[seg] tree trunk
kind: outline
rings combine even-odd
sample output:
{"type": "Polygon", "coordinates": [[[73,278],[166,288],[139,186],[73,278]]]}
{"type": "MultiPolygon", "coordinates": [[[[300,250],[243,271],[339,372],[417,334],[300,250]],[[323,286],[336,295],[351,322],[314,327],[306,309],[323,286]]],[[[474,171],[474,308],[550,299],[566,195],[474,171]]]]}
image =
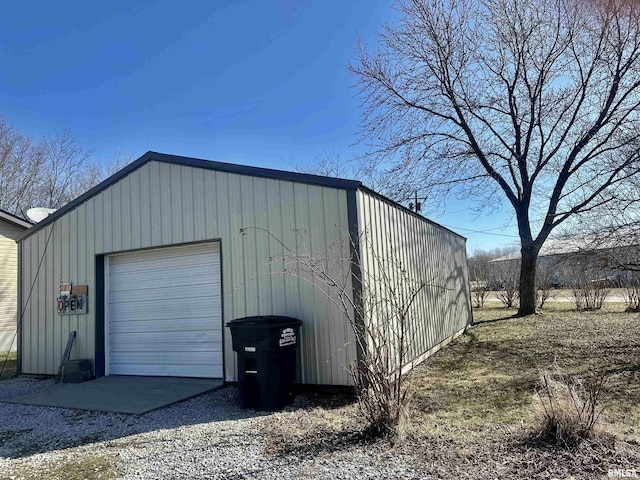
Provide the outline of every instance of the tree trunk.
{"type": "Polygon", "coordinates": [[[518,316],[522,316],[534,314],[536,309],[536,268],[538,256],[538,248],[532,244],[523,244],[521,250],[520,290],[520,304],[518,316]]]}

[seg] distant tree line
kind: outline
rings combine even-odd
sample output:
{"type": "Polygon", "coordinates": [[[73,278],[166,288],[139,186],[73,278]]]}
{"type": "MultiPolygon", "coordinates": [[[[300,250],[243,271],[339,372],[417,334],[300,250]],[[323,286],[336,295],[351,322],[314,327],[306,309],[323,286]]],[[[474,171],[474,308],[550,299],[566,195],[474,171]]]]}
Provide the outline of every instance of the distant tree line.
{"type": "Polygon", "coordinates": [[[131,161],[133,156],[118,150],[109,161],[101,163],[94,159],[90,150],[85,149],[69,131],[48,136],[38,137],[21,132],[11,125],[4,117],[0,116],[0,208],[25,219],[27,209],[34,207],[60,208],[98,183],[103,179],[131,161]]]}

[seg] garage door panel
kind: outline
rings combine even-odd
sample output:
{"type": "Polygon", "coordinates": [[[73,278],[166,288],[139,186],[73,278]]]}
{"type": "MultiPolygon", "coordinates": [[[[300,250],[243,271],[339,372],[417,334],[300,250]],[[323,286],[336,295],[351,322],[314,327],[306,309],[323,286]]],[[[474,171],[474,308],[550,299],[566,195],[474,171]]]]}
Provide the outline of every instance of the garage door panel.
{"type": "Polygon", "coordinates": [[[151,346],[173,348],[178,344],[187,346],[190,345],[196,346],[202,344],[217,349],[221,349],[220,334],[220,330],[203,332],[197,331],[190,331],[170,332],[170,341],[167,340],[167,332],[110,333],[109,337],[112,347],[112,351],[117,350],[121,350],[125,347],[129,348],[133,347],[143,349],[151,346]]]}
{"type": "Polygon", "coordinates": [[[115,265],[125,263],[129,263],[135,261],[143,261],[158,258],[165,258],[169,257],[173,258],[190,256],[213,252],[219,253],[220,250],[218,242],[209,242],[207,243],[195,244],[187,246],[173,246],[123,253],[113,257],[111,263],[115,265]]]}
{"type": "Polygon", "coordinates": [[[210,258],[201,258],[205,255],[219,253],[211,251],[205,254],[189,255],[177,255],[170,256],[172,251],[168,250],[167,252],[158,253],[147,259],[140,258],[141,253],[135,253],[122,255],[122,258],[116,259],[110,265],[115,273],[154,271],[177,268],[176,269],[193,266],[205,265],[214,268],[215,262],[210,258]]]}
{"type": "Polygon", "coordinates": [[[190,304],[192,300],[209,301],[210,296],[220,297],[210,290],[212,286],[219,287],[219,282],[212,282],[205,284],[204,282],[198,285],[173,286],[153,288],[151,283],[148,283],[148,288],[141,290],[114,292],[109,292],[109,299],[110,303],[124,303],[142,301],[166,301],[170,299],[174,299],[179,303],[187,303],[188,299],[190,304]]]}
{"type": "Polygon", "coordinates": [[[189,355],[185,355],[184,352],[112,352],[111,364],[158,364],[159,362],[164,365],[213,365],[216,360],[216,351],[210,352],[189,352],[189,355]]]}
{"type": "MultiPolygon", "coordinates": [[[[115,375],[130,375],[153,376],[165,376],[184,377],[184,365],[153,365],[139,364],[141,365],[129,364],[124,365],[116,364],[111,364],[110,374],[115,375]],[[130,373],[132,370],[136,372],[135,374],[130,373]]],[[[214,378],[219,378],[215,372],[222,371],[222,363],[211,365],[189,365],[189,371],[193,373],[189,377],[214,378]]]]}
{"type": "MultiPolygon", "coordinates": [[[[218,353],[222,351],[222,344],[216,345],[210,342],[205,343],[175,342],[170,343],[158,342],[147,342],[149,343],[137,344],[128,343],[120,344],[110,350],[117,360],[117,354],[130,353],[146,353],[163,354],[169,352],[175,353],[194,352],[203,352],[218,353]]],[[[168,362],[169,358],[162,358],[163,362],[168,362]]]]}
{"type": "Polygon", "coordinates": [[[172,266],[160,263],[153,268],[140,269],[141,264],[130,264],[122,265],[110,272],[113,278],[121,281],[125,281],[129,278],[134,277],[142,279],[175,278],[180,278],[189,277],[193,274],[214,274],[220,272],[219,264],[210,263],[209,259],[203,260],[199,263],[192,265],[179,264],[172,266]]]}
{"type": "Polygon", "coordinates": [[[201,333],[204,331],[211,331],[219,335],[221,331],[221,318],[213,318],[213,325],[211,317],[195,318],[187,318],[176,317],[169,319],[159,319],[155,318],[147,320],[132,319],[119,321],[112,324],[110,330],[110,334],[123,333],[149,332],[152,327],[154,331],[165,332],[197,331],[201,333]],[[144,322],[154,322],[154,325],[150,325],[144,322]]]}
{"type": "Polygon", "coordinates": [[[115,287],[111,292],[121,292],[145,290],[152,288],[172,287],[176,285],[205,285],[211,283],[211,277],[220,278],[219,270],[215,270],[207,271],[203,269],[190,271],[187,269],[180,272],[180,275],[174,275],[172,271],[164,271],[162,276],[148,272],[144,275],[123,274],[119,275],[110,275],[115,287]]]}
{"type": "Polygon", "coordinates": [[[219,245],[212,243],[180,247],[167,248],[110,256],[108,270],[108,337],[109,374],[203,377],[222,378],[222,320],[219,245]]]}
{"type": "Polygon", "coordinates": [[[219,315],[218,311],[216,311],[215,304],[220,298],[218,295],[213,297],[197,298],[190,299],[189,303],[179,301],[179,299],[161,300],[150,302],[138,302],[116,303],[110,304],[110,315],[114,320],[119,317],[123,320],[146,319],[169,319],[178,317],[182,318],[201,317],[219,315]]]}

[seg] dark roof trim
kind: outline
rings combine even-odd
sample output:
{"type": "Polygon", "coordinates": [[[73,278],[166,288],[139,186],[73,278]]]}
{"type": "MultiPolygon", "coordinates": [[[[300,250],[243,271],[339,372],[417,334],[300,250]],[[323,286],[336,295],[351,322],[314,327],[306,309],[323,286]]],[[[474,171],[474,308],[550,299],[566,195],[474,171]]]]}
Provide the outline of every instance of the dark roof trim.
{"type": "Polygon", "coordinates": [[[358,181],[285,171],[258,167],[254,167],[180,156],[149,151],[141,157],[55,212],[42,221],[32,226],[19,240],[20,241],[42,229],[86,201],[150,161],[155,161],[187,166],[243,175],[253,176],[311,184],[342,189],[356,189],[363,185],[358,181]]]}
{"type": "Polygon", "coordinates": [[[4,220],[12,224],[21,228],[26,229],[32,227],[33,223],[32,223],[6,211],[0,209],[0,219],[4,220]]]}
{"type": "Polygon", "coordinates": [[[427,223],[449,232],[461,238],[466,242],[467,238],[452,230],[419,214],[398,203],[379,193],[363,185],[360,185],[359,189],[376,197],[390,204],[419,219],[427,223]]]}

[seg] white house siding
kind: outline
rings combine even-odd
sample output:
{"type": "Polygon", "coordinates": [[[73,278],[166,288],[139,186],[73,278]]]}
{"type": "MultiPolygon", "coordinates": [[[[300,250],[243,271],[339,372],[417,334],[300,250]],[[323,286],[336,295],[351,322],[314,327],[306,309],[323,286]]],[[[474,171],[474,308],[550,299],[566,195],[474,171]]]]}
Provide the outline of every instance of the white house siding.
{"type": "MultiPolygon", "coordinates": [[[[357,196],[359,227],[362,236],[360,247],[362,277],[374,290],[377,300],[385,296],[380,286],[383,281],[379,269],[380,261],[397,261],[406,269],[408,277],[419,284],[423,282],[427,284],[413,303],[408,322],[410,343],[406,364],[423,359],[426,353],[465,328],[471,321],[471,311],[466,258],[466,239],[367,191],[359,190],[357,196]]],[[[392,267],[384,272],[392,284],[398,280],[392,267]]],[[[364,315],[370,318],[374,315],[364,315]]]]}
{"type": "Polygon", "coordinates": [[[17,342],[14,337],[16,332],[17,318],[17,272],[18,268],[17,253],[18,251],[16,241],[23,233],[25,229],[16,226],[0,219],[0,352],[11,350],[15,351],[17,347],[17,342]]]}
{"type": "MultiPolygon", "coordinates": [[[[355,357],[352,334],[339,309],[327,301],[325,294],[298,277],[279,273],[282,264],[272,264],[269,260],[282,254],[282,248],[263,231],[249,228],[243,236],[240,228],[257,227],[269,231],[286,244],[300,248],[307,246],[314,252],[322,252],[348,230],[346,190],[223,172],[156,161],[150,161],[120,180],[22,241],[22,301],[27,302],[27,294],[35,281],[33,295],[25,310],[22,339],[22,372],[34,374],[55,374],[70,330],[78,331],[71,358],[95,358],[95,281],[96,255],[209,240],[220,240],[222,257],[223,314],[225,322],[245,316],[270,314],[295,316],[303,321],[300,346],[302,362],[298,381],[314,384],[349,384],[349,378],[345,368],[355,357]],[[89,315],[57,316],[55,306],[59,279],[89,286],[89,315]],[[44,259],[37,276],[38,265],[44,253],[44,259]]],[[[229,330],[225,327],[225,379],[236,381],[236,365],[229,330]]],[[[348,245],[343,245],[336,256],[348,257],[348,245]]]]}

